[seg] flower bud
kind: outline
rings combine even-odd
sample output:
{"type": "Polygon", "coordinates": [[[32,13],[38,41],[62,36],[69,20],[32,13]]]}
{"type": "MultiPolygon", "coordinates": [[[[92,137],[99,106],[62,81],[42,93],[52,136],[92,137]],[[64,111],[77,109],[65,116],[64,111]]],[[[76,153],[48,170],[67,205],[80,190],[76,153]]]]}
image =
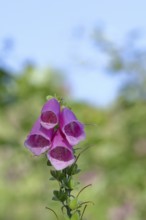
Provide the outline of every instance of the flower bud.
{"type": "Polygon", "coordinates": [[[74,198],[69,201],[69,205],[70,209],[75,210],[78,206],[78,202],[77,198],[74,198]]]}
{"type": "Polygon", "coordinates": [[[80,220],[80,216],[79,216],[78,212],[76,212],[72,215],[71,220],[80,220]]]}

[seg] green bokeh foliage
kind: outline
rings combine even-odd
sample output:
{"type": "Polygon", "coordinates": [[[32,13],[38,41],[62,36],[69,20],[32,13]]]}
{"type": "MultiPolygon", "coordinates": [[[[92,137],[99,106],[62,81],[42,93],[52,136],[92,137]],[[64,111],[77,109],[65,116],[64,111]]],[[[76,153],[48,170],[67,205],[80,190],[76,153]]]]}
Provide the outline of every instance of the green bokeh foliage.
{"type": "Polygon", "coordinates": [[[45,155],[38,157],[32,156],[30,152],[24,148],[23,143],[34,122],[40,113],[41,107],[44,104],[46,96],[55,94],[63,97],[68,100],[68,104],[73,110],[77,116],[85,125],[87,136],[86,140],[78,146],[82,148],[89,147],[80,158],[78,164],[82,171],[77,178],[81,183],[78,187],[76,193],[83,187],[88,184],[92,183],[92,187],[88,188],[81,196],[81,200],[90,200],[94,202],[94,206],[90,204],[86,212],[87,219],[114,220],[118,219],[129,220],[141,220],[146,219],[146,133],[146,110],[145,99],[127,99],[127,95],[122,94],[112,108],[104,109],[96,108],[85,103],[77,103],[68,98],[68,88],[58,71],[50,69],[43,70],[39,70],[33,66],[26,66],[21,73],[13,75],[2,67],[0,71],[0,119],[1,117],[0,129],[0,219],[6,220],[27,219],[45,220],[50,219],[55,219],[54,215],[50,211],[44,208],[47,206],[55,210],[59,217],[63,220],[64,218],[57,202],[51,200],[53,191],[59,187],[56,182],[50,180],[49,167],[45,165],[47,160],[45,155]]]}

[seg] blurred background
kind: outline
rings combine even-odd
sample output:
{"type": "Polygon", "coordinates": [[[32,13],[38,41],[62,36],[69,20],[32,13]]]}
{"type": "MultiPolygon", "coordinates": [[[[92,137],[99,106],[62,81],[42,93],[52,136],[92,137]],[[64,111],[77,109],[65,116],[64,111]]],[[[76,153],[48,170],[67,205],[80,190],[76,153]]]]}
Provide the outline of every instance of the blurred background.
{"type": "Polygon", "coordinates": [[[21,1],[16,0],[10,1],[1,1],[0,14],[0,219],[4,220],[55,219],[52,213],[45,209],[46,206],[55,209],[62,220],[60,206],[55,202],[51,200],[53,189],[59,186],[50,181],[49,169],[46,165],[46,156],[34,157],[24,146],[24,141],[34,122],[40,113],[41,108],[45,101],[46,96],[55,94],[63,97],[70,105],[80,121],[86,124],[87,139],[79,145],[83,147],[90,146],[89,150],[82,155],[79,161],[79,165],[82,171],[77,178],[81,183],[76,190],[75,194],[85,185],[92,183],[92,187],[88,188],[82,195],[81,200],[92,200],[96,205],[90,205],[86,211],[86,219],[115,220],[146,220],[146,84],[146,27],[145,14],[146,4],[144,0],[136,1],[128,0],[118,1],[114,0],[108,1],[101,1],[93,0],[87,1],[79,0],[69,1],[65,0],[59,1],[44,0],[40,1],[29,0],[21,1]]]}

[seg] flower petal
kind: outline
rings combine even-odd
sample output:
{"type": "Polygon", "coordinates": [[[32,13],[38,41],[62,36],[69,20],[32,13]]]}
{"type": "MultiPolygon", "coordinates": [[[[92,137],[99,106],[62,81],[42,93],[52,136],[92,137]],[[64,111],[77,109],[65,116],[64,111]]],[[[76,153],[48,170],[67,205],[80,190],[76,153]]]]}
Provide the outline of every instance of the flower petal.
{"type": "Polygon", "coordinates": [[[40,120],[41,120],[41,124],[44,128],[48,129],[53,128],[57,125],[59,121],[60,105],[58,101],[54,98],[53,98],[49,100],[44,104],[44,105],[42,109],[40,120]]]}
{"type": "Polygon", "coordinates": [[[60,127],[65,136],[67,140],[71,145],[75,145],[79,143],[81,141],[85,139],[84,125],[80,122],[79,122],[74,114],[70,109],[66,108],[64,108],[61,113],[60,118],[60,127]]]}
{"type": "Polygon", "coordinates": [[[52,145],[47,155],[49,160],[56,170],[61,170],[67,167],[72,164],[75,160],[72,148],[72,146],[68,144],[68,142],[64,139],[59,130],[56,133],[52,142],[52,145]]]}
{"type": "Polygon", "coordinates": [[[34,125],[24,144],[34,155],[39,155],[43,153],[49,149],[51,144],[51,139],[53,134],[53,130],[52,129],[48,130],[42,127],[40,123],[40,119],[38,119],[34,125]]]}

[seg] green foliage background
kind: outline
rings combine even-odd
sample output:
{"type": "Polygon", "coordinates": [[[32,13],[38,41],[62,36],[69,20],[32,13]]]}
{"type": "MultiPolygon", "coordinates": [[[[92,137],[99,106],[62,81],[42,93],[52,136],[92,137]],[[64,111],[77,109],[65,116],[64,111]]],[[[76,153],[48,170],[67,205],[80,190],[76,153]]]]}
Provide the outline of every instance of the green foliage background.
{"type": "Polygon", "coordinates": [[[49,169],[46,165],[47,160],[45,155],[38,157],[34,157],[23,145],[25,139],[34,122],[40,113],[41,108],[45,101],[46,96],[55,94],[64,97],[73,110],[81,121],[86,124],[87,139],[79,145],[83,148],[89,146],[89,150],[84,152],[79,161],[79,165],[82,170],[78,177],[81,183],[76,190],[75,195],[85,185],[92,183],[92,187],[85,190],[80,199],[93,201],[95,205],[90,205],[86,211],[86,219],[115,220],[146,220],[146,128],[145,81],[145,69],[141,60],[137,61],[135,57],[134,64],[137,65],[137,69],[131,65],[131,69],[126,69],[130,61],[126,60],[126,62],[120,54],[113,53],[114,49],[107,52],[111,56],[110,68],[117,73],[122,70],[128,72],[135,70],[140,80],[143,75],[143,79],[139,85],[134,73],[134,78],[125,85],[123,87],[117,100],[113,106],[107,109],[99,109],[84,103],[73,102],[69,96],[68,86],[65,83],[65,79],[60,75],[59,71],[50,69],[40,70],[35,67],[30,65],[25,67],[21,73],[17,74],[13,74],[5,68],[0,68],[0,163],[0,219],[7,220],[14,220],[19,219],[23,220],[30,219],[40,220],[55,219],[52,213],[45,209],[46,206],[53,208],[61,219],[64,219],[59,206],[56,202],[51,200],[53,190],[58,187],[57,183],[50,181],[49,169]],[[130,91],[137,91],[138,96],[133,96],[134,93],[130,91]]]}

